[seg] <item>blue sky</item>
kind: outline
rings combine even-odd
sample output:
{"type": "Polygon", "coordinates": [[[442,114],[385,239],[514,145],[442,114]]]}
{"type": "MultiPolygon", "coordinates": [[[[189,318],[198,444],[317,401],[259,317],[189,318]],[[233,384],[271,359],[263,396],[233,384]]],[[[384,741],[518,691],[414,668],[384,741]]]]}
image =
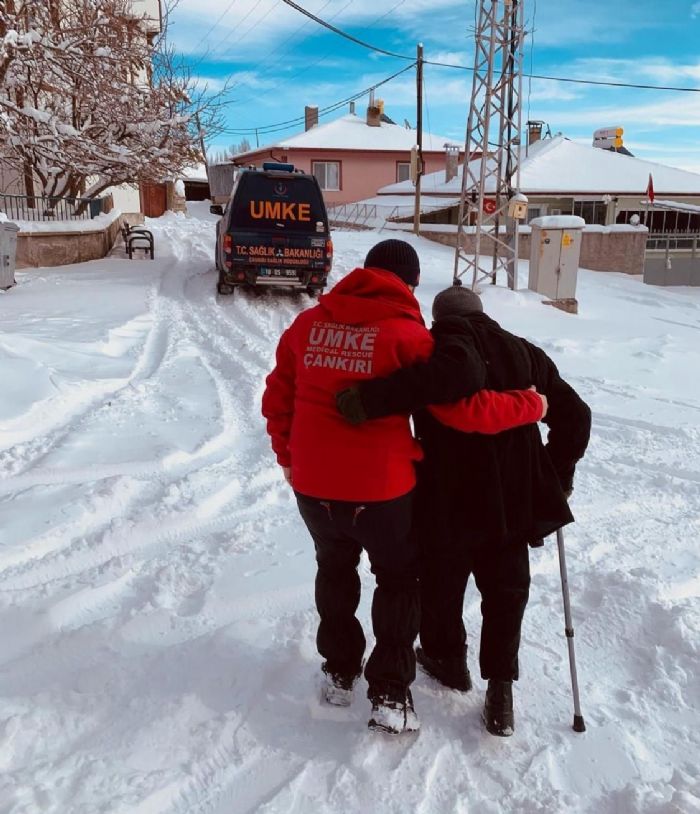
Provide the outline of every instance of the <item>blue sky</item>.
{"type": "MultiPolygon", "coordinates": [[[[204,82],[217,89],[230,77],[232,85],[227,117],[231,131],[262,127],[302,116],[305,104],[330,105],[400,70],[408,63],[372,53],[329,32],[277,0],[180,0],[170,20],[169,37],[204,82]]],[[[526,0],[526,15],[536,32],[526,41],[525,68],[535,73],[579,78],[700,87],[700,1],[679,0],[526,0]]],[[[537,80],[525,84],[525,117],[546,120],[553,131],[587,143],[598,127],[623,126],[626,146],[637,156],[700,172],[700,94],[588,87],[537,80]]],[[[473,0],[302,0],[299,4],[359,38],[391,51],[413,55],[418,41],[423,41],[426,59],[472,65],[473,0]]],[[[470,82],[467,72],[426,67],[425,127],[436,134],[463,140],[470,82]]],[[[415,75],[410,71],[381,88],[377,95],[385,100],[385,110],[396,122],[415,124],[415,75]]],[[[215,149],[239,142],[244,136],[231,132],[210,145],[215,149]]],[[[297,126],[260,138],[261,144],[276,141],[301,129],[297,126]]],[[[365,110],[366,99],[357,102],[358,113],[365,110]]],[[[348,111],[345,107],[322,122],[348,111]]]]}

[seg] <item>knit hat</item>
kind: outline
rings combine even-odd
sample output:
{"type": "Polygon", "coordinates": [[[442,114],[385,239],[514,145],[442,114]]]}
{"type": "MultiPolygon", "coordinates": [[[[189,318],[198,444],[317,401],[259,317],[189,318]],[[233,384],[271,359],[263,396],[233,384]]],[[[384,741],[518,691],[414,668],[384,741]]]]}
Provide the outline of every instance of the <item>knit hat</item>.
{"type": "Polygon", "coordinates": [[[401,278],[406,284],[414,287],[418,285],[420,276],[420,264],[418,256],[414,248],[408,243],[402,240],[390,239],[378,243],[368,252],[364,264],[365,268],[376,268],[389,271],[401,278]]]}
{"type": "Polygon", "coordinates": [[[483,306],[479,295],[470,289],[460,285],[454,285],[440,292],[434,299],[432,309],[433,320],[437,321],[449,316],[464,316],[476,312],[483,312],[483,306]]]}

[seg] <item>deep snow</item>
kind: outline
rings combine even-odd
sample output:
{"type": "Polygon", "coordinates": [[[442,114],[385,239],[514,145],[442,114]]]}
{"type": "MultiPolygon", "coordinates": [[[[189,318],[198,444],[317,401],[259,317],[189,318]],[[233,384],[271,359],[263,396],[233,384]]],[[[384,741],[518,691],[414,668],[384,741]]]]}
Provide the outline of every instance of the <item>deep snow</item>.
{"type": "MultiPolygon", "coordinates": [[[[149,223],[156,236],[156,261],[120,257],[78,266],[20,272],[18,286],[0,296],[0,812],[66,814],[280,814],[572,812],[599,814],[700,812],[698,638],[700,467],[700,290],[646,288],[639,279],[582,271],[579,280],[580,315],[574,317],[540,305],[537,294],[487,287],[486,308],[509,329],[533,339],[546,349],[594,410],[593,442],[577,476],[573,507],[578,521],[566,534],[582,701],[588,732],[574,734],[556,546],[532,553],[532,596],[525,621],[514,738],[494,739],[480,728],[483,681],[466,697],[447,692],[420,674],[413,689],[422,733],[393,740],[367,732],[368,704],[361,684],[351,709],[335,711],[317,700],[312,546],[268,447],[258,402],[280,332],[311,299],[281,293],[216,301],[212,262],[213,220],[199,204],[196,217],[170,216],[149,223]]],[[[451,281],[452,251],[409,236],[420,250],[424,271],[418,294],[427,316],[432,296],[451,281]]],[[[378,234],[335,232],[335,279],[360,262],[378,234]]],[[[479,627],[478,595],[471,585],[465,617],[475,642],[479,627]]],[[[362,621],[368,631],[371,576],[363,563],[362,621]]]]}

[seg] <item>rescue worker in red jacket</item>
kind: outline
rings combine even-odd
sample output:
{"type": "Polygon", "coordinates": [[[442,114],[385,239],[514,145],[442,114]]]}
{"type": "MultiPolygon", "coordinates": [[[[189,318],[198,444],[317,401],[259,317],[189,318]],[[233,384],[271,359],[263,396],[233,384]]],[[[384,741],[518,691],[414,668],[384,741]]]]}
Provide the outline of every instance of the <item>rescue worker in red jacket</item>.
{"type": "MultiPolygon", "coordinates": [[[[405,241],[389,240],[377,244],[367,255],[364,268],[353,270],[312,308],[300,314],[279,340],[274,371],[268,376],[262,406],[274,453],[295,493],[300,513],[314,541],[318,568],[314,595],[320,620],[316,644],[323,659],[324,699],[331,704],[349,705],[355,683],[361,674],[366,642],[362,627],[355,614],[360,600],[360,579],[357,569],[363,549],[367,552],[376,583],[372,607],[372,621],[376,644],[364,670],[372,709],[369,727],[394,734],[419,728],[409,687],[415,677],[414,643],[420,622],[417,576],[418,549],[410,534],[415,480],[414,462],[422,458],[422,450],[412,435],[407,414],[389,416],[354,428],[336,410],[335,393],[341,389],[430,357],[434,339],[425,327],[413,291],[419,280],[420,268],[416,251],[405,241]]],[[[459,429],[492,433],[538,421],[546,410],[546,400],[533,391],[497,392],[484,391],[455,405],[431,408],[442,420],[459,429]]],[[[476,350],[467,346],[455,352],[454,365],[461,365],[458,396],[477,392],[486,376],[476,350]]]]}

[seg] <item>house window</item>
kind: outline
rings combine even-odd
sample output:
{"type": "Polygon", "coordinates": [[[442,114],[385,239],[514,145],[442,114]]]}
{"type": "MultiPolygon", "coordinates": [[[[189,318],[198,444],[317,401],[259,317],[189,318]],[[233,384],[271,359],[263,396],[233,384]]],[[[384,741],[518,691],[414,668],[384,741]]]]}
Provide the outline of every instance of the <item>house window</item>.
{"type": "Polygon", "coordinates": [[[322,190],[331,191],[340,191],[340,162],[331,161],[333,162],[312,162],[312,173],[317,179],[322,190]]]}
{"type": "Polygon", "coordinates": [[[575,201],[573,208],[573,214],[583,218],[587,224],[598,225],[606,225],[607,205],[601,201],[575,201]]]}
{"type": "Polygon", "coordinates": [[[396,173],[396,182],[402,182],[406,181],[410,179],[410,162],[397,162],[396,173]]]}

